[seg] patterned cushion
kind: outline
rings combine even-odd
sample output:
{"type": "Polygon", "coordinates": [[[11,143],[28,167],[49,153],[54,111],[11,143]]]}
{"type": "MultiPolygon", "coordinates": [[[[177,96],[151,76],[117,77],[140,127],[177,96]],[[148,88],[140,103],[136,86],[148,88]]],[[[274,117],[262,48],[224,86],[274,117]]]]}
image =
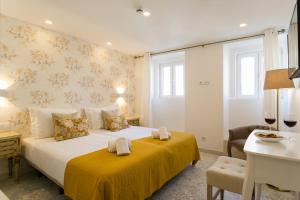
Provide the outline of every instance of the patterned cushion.
{"type": "Polygon", "coordinates": [[[117,116],[107,116],[109,117],[105,118],[105,122],[107,126],[107,129],[113,131],[118,131],[129,127],[128,124],[127,120],[126,119],[124,114],[117,116]]]}
{"type": "Polygon", "coordinates": [[[54,136],[55,140],[59,141],[88,135],[88,122],[87,118],[83,117],[79,117],[81,118],[64,118],[55,120],[54,124],[55,128],[56,131],[54,136]]]}
{"type": "Polygon", "coordinates": [[[54,123],[58,120],[63,119],[72,119],[77,118],[78,114],[79,113],[75,112],[73,113],[67,113],[69,114],[61,113],[52,113],[52,118],[54,130],[54,134],[53,134],[54,136],[57,131],[56,128],[58,127],[54,125],[56,124],[54,123]]]}
{"type": "Polygon", "coordinates": [[[116,108],[115,110],[106,111],[102,111],[101,113],[103,122],[103,128],[107,130],[110,130],[108,126],[107,119],[111,118],[112,117],[117,117],[119,112],[116,108]]]}

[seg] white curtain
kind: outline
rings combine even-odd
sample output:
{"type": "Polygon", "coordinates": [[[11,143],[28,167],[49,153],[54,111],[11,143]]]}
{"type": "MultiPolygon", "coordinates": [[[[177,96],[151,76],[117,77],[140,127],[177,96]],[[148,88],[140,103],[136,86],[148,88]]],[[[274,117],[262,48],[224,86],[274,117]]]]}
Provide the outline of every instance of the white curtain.
{"type": "Polygon", "coordinates": [[[289,31],[288,41],[289,43],[289,58],[292,58],[290,59],[289,60],[289,65],[294,66],[298,66],[298,33],[298,29],[297,31],[298,24],[292,24],[289,31]]]}
{"type": "MultiPolygon", "coordinates": [[[[278,68],[278,33],[276,29],[270,29],[266,30],[264,34],[265,34],[263,41],[264,55],[264,69],[265,73],[266,71],[278,68]]],[[[264,90],[264,113],[268,113],[276,116],[276,91],[272,90],[264,90]]]]}
{"type": "Polygon", "coordinates": [[[152,127],[152,79],[152,71],[151,58],[150,53],[145,53],[143,59],[142,66],[142,78],[143,76],[141,83],[142,84],[141,89],[141,124],[145,126],[152,127]]]}

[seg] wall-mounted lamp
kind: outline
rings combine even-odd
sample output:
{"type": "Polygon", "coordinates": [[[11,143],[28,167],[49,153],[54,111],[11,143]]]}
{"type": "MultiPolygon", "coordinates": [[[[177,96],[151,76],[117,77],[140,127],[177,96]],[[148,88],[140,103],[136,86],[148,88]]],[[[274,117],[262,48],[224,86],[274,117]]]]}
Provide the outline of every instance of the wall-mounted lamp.
{"type": "Polygon", "coordinates": [[[124,95],[125,91],[125,88],[123,87],[118,87],[116,88],[117,94],[117,99],[116,101],[119,106],[123,106],[125,103],[124,95]]]}
{"type": "Polygon", "coordinates": [[[10,83],[8,80],[3,80],[1,77],[0,80],[0,107],[3,107],[7,105],[8,101],[7,99],[8,95],[8,89],[11,84],[10,83]]]}
{"type": "Polygon", "coordinates": [[[5,106],[7,101],[6,98],[7,97],[6,90],[2,89],[0,89],[0,107],[1,107],[5,106]]]}
{"type": "Polygon", "coordinates": [[[125,90],[125,88],[123,87],[117,87],[116,90],[117,90],[117,94],[120,96],[124,94],[125,90]]]}
{"type": "Polygon", "coordinates": [[[116,102],[119,106],[123,106],[125,103],[125,101],[123,97],[118,97],[116,101],[116,102]]]}
{"type": "Polygon", "coordinates": [[[6,90],[9,86],[8,82],[6,80],[2,80],[0,77],[0,90],[6,90]]]}
{"type": "Polygon", "coordinates": [[[0,89],[0,97],[6,97],[7,95],[6,94],[6,90],[2,89],[0,89]]]}

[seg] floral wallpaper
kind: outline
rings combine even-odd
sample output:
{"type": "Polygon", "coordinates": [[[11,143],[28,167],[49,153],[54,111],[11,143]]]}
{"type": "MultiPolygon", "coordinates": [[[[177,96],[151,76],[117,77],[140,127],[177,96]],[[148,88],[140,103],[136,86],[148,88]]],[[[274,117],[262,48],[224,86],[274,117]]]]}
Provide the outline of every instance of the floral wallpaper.
{"type": "Polygon", "coordinates": [[[135,99],[134,76],[134,57],[116,51],[104,48],[98,45],[87,42],[74,37],[51,31],[44,28],[23,22],[6,16],[0,15],[0,88],[2,83],[7,83],[7,95],[8,103],[4,106],[0,106],[0,121],[9,121],[15,130],[29,130],[28,114],[25,109],[29,106],[42,107],[74,107],[78,108],[87,107],[99,107],[115,103],[118,96],[116,93],[116,87],[124,87],[126,90],[124,97],[126,104],[123,108],[124,112],[133,113],[133,106],[135,99]]]}

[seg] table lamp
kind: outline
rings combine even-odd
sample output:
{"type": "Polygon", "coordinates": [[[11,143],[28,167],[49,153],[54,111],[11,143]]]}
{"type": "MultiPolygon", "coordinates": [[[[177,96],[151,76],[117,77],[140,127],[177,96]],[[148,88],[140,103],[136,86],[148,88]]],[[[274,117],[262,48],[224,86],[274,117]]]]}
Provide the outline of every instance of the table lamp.
{"type": "Polygon", "coordinates": [[[289,79],[288,74],[288,69],[275,69],[277,70],[273,70],[267,71],[265,77],[264,90],[269,90],[276,89],[277,101],[276,99],[277,109],[277,117],[277,130],[279,130],[279,89],[286,88],[293,88],[295,87],[293,81],[289,79]]]}

